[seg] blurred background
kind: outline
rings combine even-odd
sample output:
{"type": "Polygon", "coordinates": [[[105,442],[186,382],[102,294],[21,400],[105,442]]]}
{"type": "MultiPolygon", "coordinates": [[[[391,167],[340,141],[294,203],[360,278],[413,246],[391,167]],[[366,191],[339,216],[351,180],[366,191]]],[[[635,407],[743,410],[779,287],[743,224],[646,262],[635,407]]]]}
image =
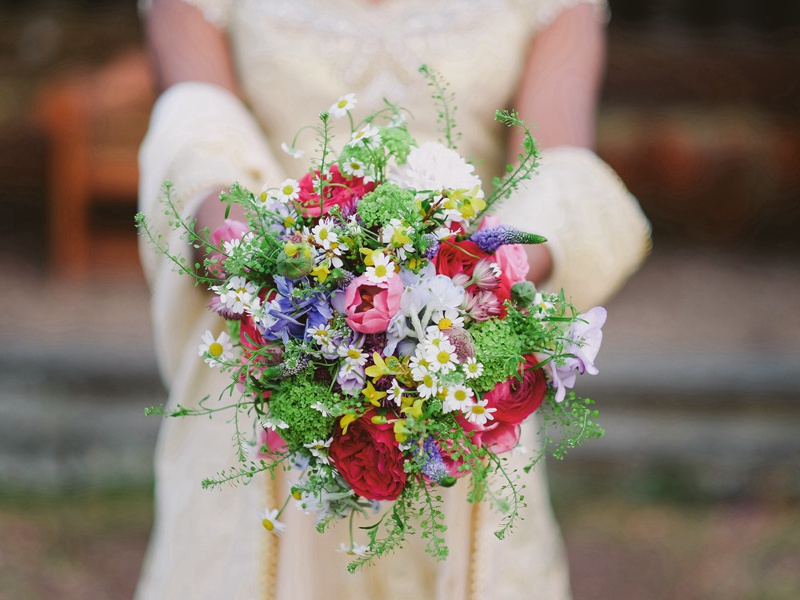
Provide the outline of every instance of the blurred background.
{"type": "MultiPolygon", "coordinates": [[[[549,466],[555,508],[566,536],[576,600],[800,599],[800,234],[800,4],[795,0],[611,0],[608,71],[600,116],[598,152],[625,180],[654,224],[654,252],[645,266],[610,305],[599,376],[580,389],[598,400],[607,437],[549,466]]],[[[0,2],[0,250],[7,274],[0,309],[0,599],[116,599],[132,595],[151,526],[152,455],[159,419],[144,416],[144,409],[165,399],[152,352],[147,293],[138,264],[134,226],[138,149],[155,95],[134,3],[114,0],[0,2]]]]}

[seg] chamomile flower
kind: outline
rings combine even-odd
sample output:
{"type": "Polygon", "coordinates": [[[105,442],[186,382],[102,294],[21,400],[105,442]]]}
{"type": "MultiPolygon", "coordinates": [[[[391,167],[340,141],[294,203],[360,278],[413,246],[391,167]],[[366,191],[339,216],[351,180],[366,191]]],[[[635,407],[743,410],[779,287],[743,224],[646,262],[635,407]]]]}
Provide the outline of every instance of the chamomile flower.
{"type": "Polygon", "coordinates": [[[339,551],[348,555],[361,557],[366,555],[370,548],[368,545],[362,545],[356,544],[348,545],[341,542],[339,551]]]}
{"type": "Polygon", "coordinates": [[[213,290],[218,293],[221,301],[233,314],[242,314],[245,310],[255,305],[261,305],[257,295],[258,289],[254,283],[248,282],[244,277],[238,276],[233,276],[226,284],[218,286],[213,286],[213,290]]]}
{"type": "Polygon", "coordinates": [[[420,398],[428,398],[436,395],[438,391],[439,385],[438,379],[431,373],[427,373],[422,378],[417,388],[420,398]]]}
{"type": "Polygon", "coordinates": [[[365,274],[368,280],[372,283],[383,283],[395,275],[395,266],[390,257],[379,252],[375,252],[370,256],[373,264],[366,269],[365,274]]]}
{"type": "Polygon", "coordinates": [[[330,107],[328,112],[336,118],[340,118],[346,116],[348,112],[354,108],[357,101],[354,93],[349,93],[342,96],[334,103],[330,107]]]}
{"type": "Polygon", "coordinates": [[[400,407],[403,399],[403,395],[406,390],[399,385],[398,381],[395,378],[392,382],[392,386],[387,392],[387,399],[394,402],[396,406],[400,407]]]}
{"type": "Polygon", "coordinates": [[[366,165],[354,157],[344,161],[341,166],[343,172],[351,177],[363,177],[366,173],[366,165]]]}
{"type": "Polygon", "coordinates": [[[461,327],[464,325],[464,321],[463,317],[458,310],[449,308],[442,311],[438,311],[433,315],[432,320],[440,331],[445,331],[454,327],[461,327]]]}
{"type": "Polygon", "coordinates": [[[329,448],[333,438],[329,438],[328,440],[315,440],[310,443],[304,445],[305,448],[309,449],[310,453],[320,462],[324,464],[329,464],[328,449],[329,448]]]}
{"type": "Polygon", "coordinates": [[[332,219],[321,219],[321,220],[311,231],[314,241],[325,249],[329,249],[333,243],[338,242],[338,234],[333,229],[335,225],[332,219]]]}
{"type": "Polygon", "coordinates": [[[368,356],[368,355],[361,350],[358,346],[352,344],[344,346],[339,346],[338,351],[339,356],[343,358],[346,364],[353,366],[365,366],[368,356]]]}
{"type": "Polygon", "coordinates": [[[427,357],[431,364],[431,368],[434,372],[443,373],[447,373],[455,370],[459,362],[455,346],[447,340],[442,340],[436,348],[432,348],[427,352],[427,357]]]}
{"type": "Polygon", "coordinates": [[[373,139],[377,142],[380,138],[378,129],[368,124],[363,127],[352,134],[351,140],[348,142],[348,146],[354,147],[363,144],[368,141],[373,139]]]}
{"type": "Polygon", "coordinates": [[[329,410],[327,406],[321,402],[318,401],[310,405],[310,409],[311,408],[318,411],[322,415],[320,416],[326,417],[330,416],[329,410]]]}
{"type": "Polygon", "coordinates": [[[221,332],[216,339],[211,332],[207,330],[201,338],[202,342],[199,347],[199,355],[203,357],[205,361],[209,366],[214,367],[232,361],[233,357],[231,351],[233,347],[229,335],[225,332],[221,332]]]}
{"type": "Polygon", "coordinates": [[[474,394],[473,390],[463,385],[460,384],[449,387],[447,393],[443,406],[443,411],[445,413],[458,410],[462,412],[465,408],[473,403],[474,394]]]}
{"type": "Polygon", "coordinates": [[[463,364],[463,372],[467,379],[471,379],[479,377],[483,372],[483,367],[482,363],[476,361],[475,357],[468,357],[463,364]]]}
{"type": "Polygon", "coordinates": [[[262,513],[257,513],[264,528],[268,531],[276,535],[280,536],[284,533],[286,526],[278,520],[280,510],[276,509],[271,510],[266,507],[262,513]]]}
{"type": "Polygon", "coordinates": [[[462,411],[469,422],[479,425],[483,425],[490,420],[494,419],[492,413],[496,411],[496,408],[487,408],[488,400],[484,399],[473,403],[468,403],[462,411]]]}
{"type": "Polygon", "coordinates": [[[299,195],[300,190],[298,181],[293,179],[286,179],[279,185],[276,197],[281,203],[288,203],[297,199],[299,195]]]}
{"type": "Polygon", "coordinates": [[[290,156],[295,159],[299,159],[304,155],[304,151],[296,148],[296,147],[290,145],[285,142],[281,143],[281,150],[290,156]]]}
{"type": "Polygon", "coordinates": [[[323,347],[330,346],[332,342],[331,337],[331,330],[329,325],[327,323],[312,327],[307,330],[308,335],[319,345],[323,347]]]}
{"type": "Polygon", "coordinates": [[[426,355],[418,350],[413,357],[410,358],[409,365],[412,377],[415,381],[422,381],[424,377],[431,372],[431,364],[426,355]]]}

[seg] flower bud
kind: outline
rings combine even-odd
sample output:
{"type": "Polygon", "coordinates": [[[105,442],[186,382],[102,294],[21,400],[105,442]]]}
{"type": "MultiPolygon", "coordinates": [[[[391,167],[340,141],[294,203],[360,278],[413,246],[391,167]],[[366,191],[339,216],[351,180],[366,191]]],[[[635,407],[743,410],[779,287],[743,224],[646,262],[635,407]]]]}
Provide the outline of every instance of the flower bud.
{"type": "Polygon", "coordinates": [[[296,280],[309,274],[314,266],[314,262],[310,252],[305,252],[302,245],[299,251],[294,251],[290,257],[286,252],[282,252],[277,258],[276,273],[291,280],[296,280]]]}
{"type": "Polygon", "coordinates": [[[536,296],[536,289],[534,283],[527,281],[520,281],[511,286],[511,300],[519,307],[524,308],[529,306],[533,303],[536,296]]]}

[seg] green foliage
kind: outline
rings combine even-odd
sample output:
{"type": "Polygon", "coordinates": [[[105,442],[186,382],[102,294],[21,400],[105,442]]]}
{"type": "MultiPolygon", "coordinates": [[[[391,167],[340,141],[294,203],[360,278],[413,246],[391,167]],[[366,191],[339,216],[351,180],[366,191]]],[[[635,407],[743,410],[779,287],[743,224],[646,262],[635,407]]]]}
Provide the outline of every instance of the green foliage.
{"type": "Polygon", "coordinates": [[[383,126],[379,128],[382,144],[389,150],[389,156],[394,156],[398,165],[403,165],[406,161],[410,150],[416,143],[405,126],[399,126],[395,127],[389,126],[383,126]]]}
{"type": "Polygon", "coordinates": [[[290,427],[281,430],[281,435],[286,441],[290,451],[300,450],[304,445],[315,441],[328,439],[334,423],[334,417],[322,417],[320,413],[310,406],[318,401],[331,402],[339,402],[339,394],[332,394],[329,390],[329,386],[315,381],[305,372],[295,377],[288,379],[279,389],[274,392],[269,404],[270,413],[271,417],[286,422],[290,427]]]}
{"type": "Polygon", "coordinates": [[[387,223],[393,218],[398,218],[410,224],[414,224],[420,222],[422,218],[416,205],[413,192],[399,187],[395,184],[385,183],[363,197],[359,203],[357,209],[358,214],[362,219],[366,227],[374,227],[383,223],[387,223]]]}
{"type": "Polygon", "coordinates": [[[475,323],[468,329],[473,338],[475,346],[475,357],[477,361],[483,364],[483,372],[481,376],[471,381],[472,387],[479,391],[489,391],[498,383],[504,381],[517,374],[518,365],[523,361],[521,354],[521,341],[514,331],[512,324],[506,320],[492,319],[487,321],[475,323]]]}
{"type": "Polygon", "coordinates": [[[453,93],[448,90],[449,85],[439,73],[430,69],[427,65],[422,65],[419,70],[427,80],[428,85],[432,88],[431,96],[434,104],[437,108],[437,124],[443,137],[443,143],[453,150],[457,150],[457,142],[461,136],[460,132],[456,132],[455,114],[457,107],[455,103],[455,98],[453,93]]]}
{"type": "MultiPolygon", "coordinates": [[[[563,458],[569,449],[579,446],[592,439],[598,439],[604,435],[604,431],[597,421],[598,412],[594,407],[594,401],[589,398],[580,398],[573,392],[569,392],[560,404],[553,399],[554,392],[549,391],[547,400],[540,409],[544,424],[543,434],[544,438],[544,445],[552,456],[559,460],[563,458]]],[[[529,470],[534,465],[530,464],[524,469],[529,470]]]]}

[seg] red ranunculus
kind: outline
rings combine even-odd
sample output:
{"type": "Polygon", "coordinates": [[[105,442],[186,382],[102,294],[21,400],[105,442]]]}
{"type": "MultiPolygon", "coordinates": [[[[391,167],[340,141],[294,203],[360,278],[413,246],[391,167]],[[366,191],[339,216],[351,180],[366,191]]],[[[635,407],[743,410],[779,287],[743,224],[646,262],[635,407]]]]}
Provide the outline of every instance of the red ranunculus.
{"type": "MultiPolygon", "coordinates": [[[[363,178],[355,177],[351,179],[343,176],[336,165],[331,165],[330,170],[330,185],[325,188],[325,196],[322,211],[326,214],[335,206],[339,206],[342,211],[346,212],[353,208],[356,201],[375,188],[375,182],[364,182],[363,178]]],[[[314,190],[313,180],[320,175],[318,170],[313,173],[307,173],[299,182],[299,196],[297,200],[306,216],[319,217],[321,212],[320,197],[314,190]]]]}
{"type": "Polygon", "coordinates": [[[546,393],[546,380],[541,368],[535,368],[538,363],[534,355],[525,355],[525,361],[519,366],[523,378],[512,377],[505,381],[498,384],[483,397],[488,401],[487,407],[497,408],[493,414],[495,421],[516,425],[523,421],[541,405],[546,393]]]}
{"type": "Polygon", "coordinates": [[[335,434],[329,449],[329,456],[341,475],[357,494],[367,499],[376,500],[394,500],[399,496],[405,486],[406,476],[403,466],[404,459],[396,441],[391,424],[375,424],[370,420],[376,413],[371,411],[350,424],[346,434],[339,433],[335,434]]]}

